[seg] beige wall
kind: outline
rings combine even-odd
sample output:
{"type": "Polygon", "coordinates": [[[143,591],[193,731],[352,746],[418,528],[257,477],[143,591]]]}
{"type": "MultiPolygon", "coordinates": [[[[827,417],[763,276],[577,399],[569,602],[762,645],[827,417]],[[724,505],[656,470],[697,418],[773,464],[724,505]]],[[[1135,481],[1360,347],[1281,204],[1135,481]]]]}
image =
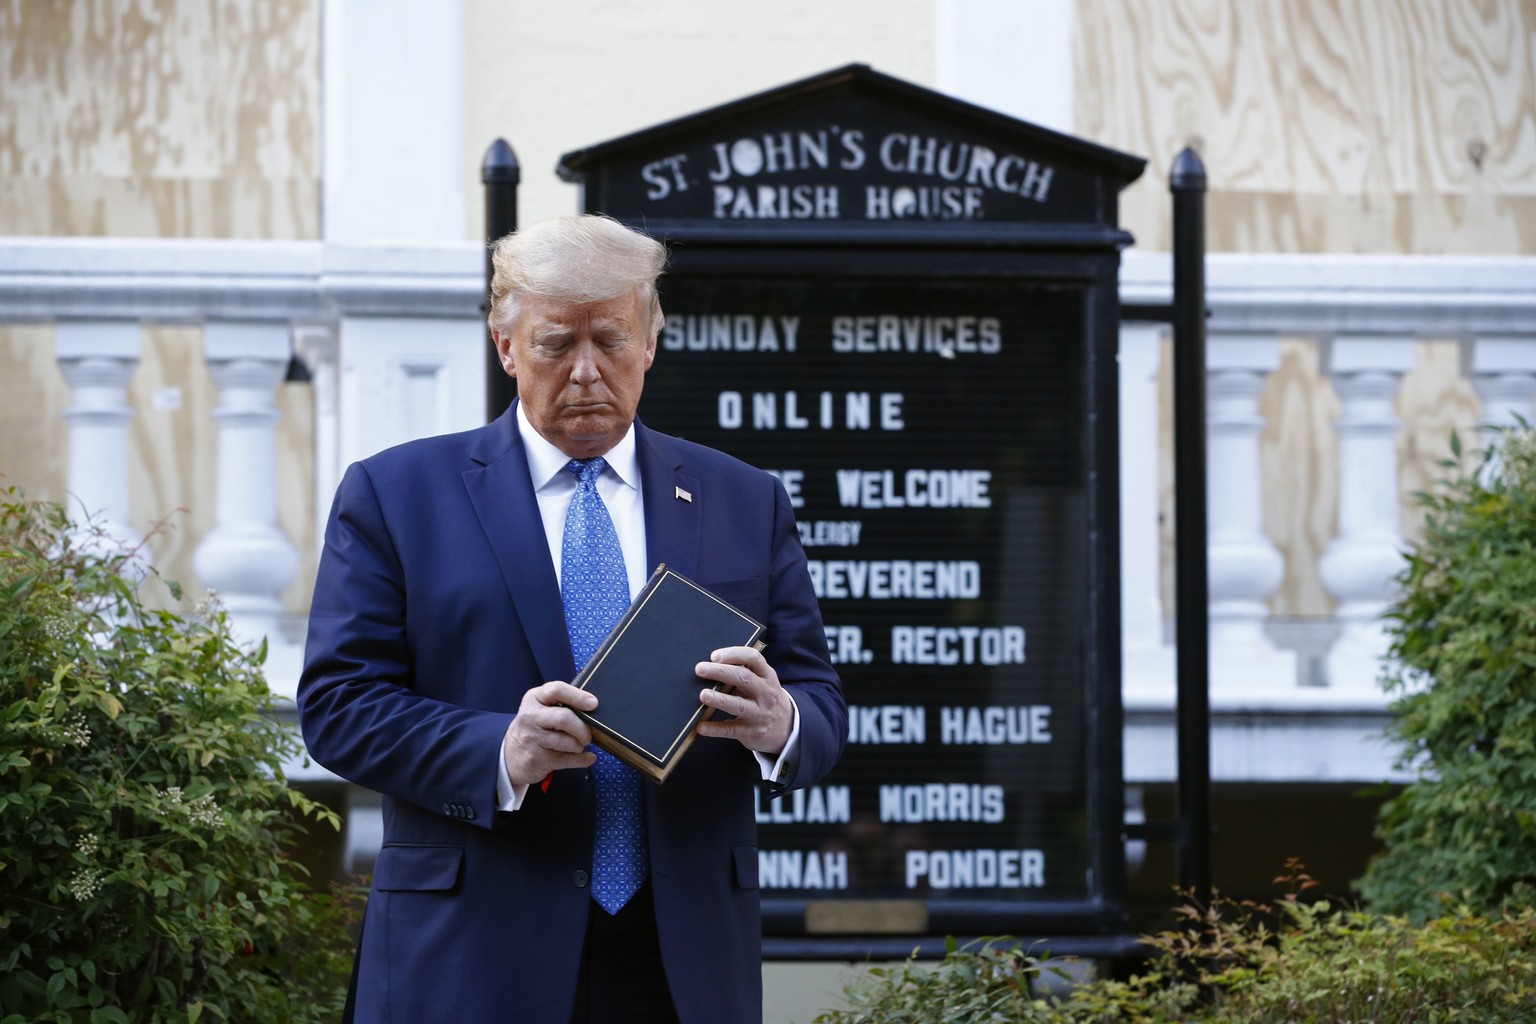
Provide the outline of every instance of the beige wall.
{"type": "MultiPolygon", "coordinates": [[[[1124,195],[1122,219],[1147,249],[1169,247],[1167,175],[1172,156],[1187,143],[1200,149],[1211,177],[1208,224],[1213,251],[1456,253],[1536,253],[1536,1],[1405,0],[1397,4],[1344,0],[1076,0],[1075,115],[1077,134],[1150,158],[1146,175],[1124,195]]],[[[522,222],[574,211],[577,193],[552,174],[558,155],[854,60],[921,84],[934,84],[934,0],[736,5],[680,0],[640,7],[590,0],[555,5],[522,0],[467,0],[466,238],[482,233],[478,169],[487,144],[499,134],[513,144],[523,168],[522,222]]]]}
{"type": "Polygon", "coordinates": [[[92,235],[285,239],[317,237],[319,221],[319,0],[212,3],[207,0],[5,0],[0,12],[0,235],[92,235]]]}
{"type": "Polygon", "coordinates": [[[1125,194],[1121,218],[1147,249],[1169,247],[1167,176],[1171,159],[1186,143],[1200,150],[1209,175],[1208,232],[1212,251],[1532,254],[1536,251],[1536,8],[1532,0],[1251,0],[1077,0],[1076,117],[1078,134],[1149,157],[1148,174],[1125,194]]]}
{"type": "Polygon", "coordinates": [[[577,212],[577,189],[557,180],[553,170],[560,155],[838,66],[859,62],[927,86],[933,82],[933,0],[777,0],[771,3],[722,3],[717,0],[660,0],[649,4],[617,3],[610,0],[467,0],[467,67],[466,174],[472,179],[465,237],[479,239],[483,233],[479,168],[487,146],[498,136],[508,139],[522,166],[521,223],[577,212]]]}
{"type": "MultiPolygon", "coordinates": [[[[1149,157],[1148,173],[1125,197],[1125,221],[1149,249],[1167,247],[1166,178],[1169,159],[1186,143],[1198,144],[1211,175],[1210,222],[1212,250],[1528,253],[1536,250],[1536,8],[1532,0],[1411,0],[1387,4],[1332,0],[1077,0],[1076,119],[1078,134],[1149,157]]],[[[320,230],[320,0],[259,0],[221,5],[195,0],[7,0],[0,10],[0,234],[311,238],[320,230]]],[[[524,221],[573,210],[576,192],[552,174],[559,154],[844,63],[858,60],[925,85],[934,81],[934,0],[792,0],[770,5],[723,5],[702,0],[669,0],[640,7],[595,0],[550,5],[529,0],[466,0],[466,176],[470,183],[464,238],[481,232],[478,165],[491,138],[507,136],[524,164],[524,221]]]]}
{"type": "MultiPolygon", "coordinates": [[[[1077,0],[1076,121],[1078,135],[1148,157],[1147,172],[1122,197],[1121,219],[1145,249],[1167,249],[1171,243],[1168,173],[1172,158],[1187,144],[1199,150],[1208,171],[1207,232],[1211,252],[1536,254],[1536,4],[1529,0],[1405,0],[1388,4],[1341,0],[1077,0]]],[[[1327,616],[1333,605],[1317,573],[1317,560],[1337,530],[1337,397],[1318,369],[1319,346],[1312,339],[1290,339],[1260,401],[1266,424],[1260,445],[1265,531],[1286,559],[1286,575],[1270,609],[1281,616],[1327,616]]],[[[1453,427],[1470,439],[1480,404],[1460,371],[1458,346],[1451,341],[1421,344],[1396,406],[1405,426],[1398,440],[1404,534],[1416,536],[1421,518],[1411,495],[1434,484],[1453,427]]],[[[1171,430],[1166,389],[1163,403],[1164,608],[1171,608],[1171,430]]]]}
{"type": "Polygon", "coordinates": [[[24,489],[28,496],[56,500],[63,499],[67,480],[67,434],[62,412],[68,400],[68,392],[54,357],[54,332],[51,325],[31,325],[12,327],[0,326],[0,487],[16,486],[24,489]]]}

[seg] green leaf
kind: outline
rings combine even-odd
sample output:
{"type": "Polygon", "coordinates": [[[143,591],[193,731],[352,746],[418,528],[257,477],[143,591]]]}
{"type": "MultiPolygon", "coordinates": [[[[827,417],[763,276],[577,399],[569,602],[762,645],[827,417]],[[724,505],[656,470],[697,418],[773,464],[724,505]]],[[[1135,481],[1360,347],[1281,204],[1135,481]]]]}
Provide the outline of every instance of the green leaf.
{"type": "Polygon", "coordinates": [[[105,692],[99,692],[93,695],[98,706],[107,714],[110,719],[116,720],[123,712],[123,705],[121,700],[111,693],[105,692]]]}

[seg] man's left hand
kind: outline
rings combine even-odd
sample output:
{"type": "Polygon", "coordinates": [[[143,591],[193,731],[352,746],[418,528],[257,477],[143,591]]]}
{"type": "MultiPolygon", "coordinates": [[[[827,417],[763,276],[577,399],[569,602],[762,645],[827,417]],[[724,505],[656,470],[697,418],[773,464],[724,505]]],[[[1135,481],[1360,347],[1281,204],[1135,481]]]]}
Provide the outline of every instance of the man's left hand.
{"type": "Polygon", "coordinates": [[[702,679],[727,684],[724,690],[704,689],[701,694],[701,703],[736,717],[729,720],[706,720],[697,726],[698,735],[735,739],[749,749],[769,755],[779,755],[788,740],[794,722],[794,705],[777,676],[760,651],[749,647],[729,647],[712,652],[711,661],[697,663],[696,674],[702,679]]]}

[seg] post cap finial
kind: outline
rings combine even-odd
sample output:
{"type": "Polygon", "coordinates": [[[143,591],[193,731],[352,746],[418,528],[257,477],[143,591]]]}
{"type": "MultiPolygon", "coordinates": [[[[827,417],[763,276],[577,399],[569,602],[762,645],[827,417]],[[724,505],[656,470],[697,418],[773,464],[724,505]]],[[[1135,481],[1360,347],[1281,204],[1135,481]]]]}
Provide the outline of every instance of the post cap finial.
{"type": "Polygon", "coordinates": [[[520,183],[520,165],[513,149],[504,139],[498,137],[488,148],[482,161],[481,174],[482,184],[505,183],[514,185],[520,183]]]}
{"type": "Polygon", "coordinates": [[[1186,146],[1175,159],[1170,172],[1170,189],[1174,191],[1205,191],[1207,186],[1207,177],[1205,167],[1194,147],[1186,146]]]}

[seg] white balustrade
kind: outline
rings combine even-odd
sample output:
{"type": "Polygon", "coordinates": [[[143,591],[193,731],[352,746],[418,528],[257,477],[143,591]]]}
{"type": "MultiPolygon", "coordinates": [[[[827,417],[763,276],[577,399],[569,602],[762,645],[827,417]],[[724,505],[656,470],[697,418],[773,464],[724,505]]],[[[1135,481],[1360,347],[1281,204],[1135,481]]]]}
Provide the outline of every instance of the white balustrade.
{"type": "Polygon", "coordinates": [[[298,562],[296,549],[276,524],[275,427],[280,414],[272,397],[286,370],[290,356],[289,326],[284,323],[209,322],[205,331],[205,359],[219,393],[219,403],[213,413],[218,430],[218,453],[215,525],[194,553],[194,567],[201,582],[220,594],[238,638],[249,645],[267,638],[272,645],[280,644],[281,592],[294,579],[298,562]]]}
{"type": "Polygon", "coordinates": [[[1377,680],[1388,643],[1380,617],[1393,597],[1393,577],[1401,567],[1404,542],[1399,526],[1400,513],[1396,440],[1400,425],[1394,406],[1404,375],[1412,368],[1414,356],[1412,337],[1353,335],[1336,338],[1329,347],[1329,372],[1341,404],[1336,426],[1339,444],[1339,530],[1319,561],[1321,580],[1338,602],[1335,613],[1342,630],[1326,659],[1327,682],[1337,692],[1356,694],[1378,693],[1377,680]]]}
{"type": "Polygon", "coordinates": [[[1285,562],[1263,530],[1260,464],[1260,434],[1265,422],[1258,401],[1270,374],[1279,364],[1279,342],[1273,336],[1212,334],[1207,342],[1207,459],[1211,668],[1213,692],[1235,697],[1270,695],[1294,687],[1296,680],[1295,652],[1277,649],[1263,630],[1269,616],[1268,601],[1283,581],[1285,562]]]}
{"type": "MultiPolygon", "coordinates": [[[[1418,337],[1466,339],[1464,366],[1483,403],[1482,430],[1536,417],[1536,260],[1210,255],[1207,264],[1210,345],[1207,366],[1214,766],[1221,779],[1378,779],[1391,773],[1388,754],[1364,745],[1384,721],[1385,701],[1375,684],[1384,642],[1379,620],[1401,562],[1394,403],[1418,337]],[[1308,623],[1271,623],[1267,606],[1280,581],[1280,557],[1263,532],[1258,397],[1276,364],[1276,339],[1290,336],[1323,338],[1325,368],[1342,405],[1337,425],[1341,478],[1337,535],[1317,568],[1339,605],[1333,621],[1316,620],[1316,633],[1339,629],[1323,687],[1297,687],[1288,648],[1312,635],[1308,623]]],[[[216,525],[196,549],[195,572],[223,595],[243,640],[273,639],[265,674],[275,690],[291,694],[297,679],[297,645],[285,644],[280,594],[296,572],[299,553],[276,526],[275,393],[292,349],[309,365],[314,391],[314,496],[321,521],[344,463],[415,435],[459,429],[483,419],[482,247],[475,244],[399,245],[100,239],[8,239],[0,247],[0,322],[55,322],[58,365],[69,387],[70,498],[122,542],[141,543],[130,521],[131,410],[127,386],[139,363],[141,322],[207,323],[206,363],[219,390],[216,525]]],[[[1120,384],[1122,616],[1127,779],[1153,782],[1171,777],[1174,676],[1163,589],[1158,373],[1167,327],[1131,323],[1121,331],[1120,384]]],[[[1122,267],[1121,300],[1136,304],[1169,300],[1168,254],[1129,252],[1122,267]]]]}
{"type": "Polygon", "coordinates": [[[68,485],[71,515],[84,528],[88,522],[100,531],[103,547],[135,552],[133,560],[141,569],[148,567],[150,559],[141,534],[131,525],[128,447],[128,425],[134,414],[128,400],[128,385],[138,366],[140,351],[140,324],[127,320],[93,321],[66,320],[56,323],[56,359],[70,391],[70,403],[63,414],[69,425],[68,485]]]}

